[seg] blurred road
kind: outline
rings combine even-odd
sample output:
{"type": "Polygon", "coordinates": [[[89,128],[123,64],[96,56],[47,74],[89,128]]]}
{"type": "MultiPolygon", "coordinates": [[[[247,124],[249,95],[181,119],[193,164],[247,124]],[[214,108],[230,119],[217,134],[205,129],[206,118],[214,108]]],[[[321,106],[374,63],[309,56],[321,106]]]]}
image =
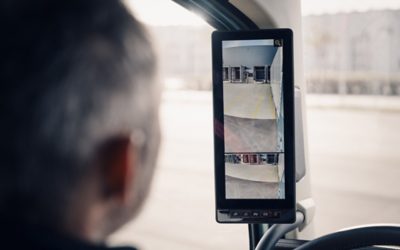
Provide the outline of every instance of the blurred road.
{"type": "Polygon", "coordinates": [[[395,109],[379,109],[373,108],[367,109],[347,107],[349,108],[308,108],[309,147],[313,193],[317,206],[317,212],[315,220],[315,230],[318,236],[341,228],[363,224],[380,223],[400,223],[400,111],[395,109]]]}
{"type": "MultiPolygon", "coordinates": [[[[164,135],[158,170],[154,182],[152,193],[142,213],[134,222],[129,224],[114,235],[110,242],[114,244],[134,244],[142,249],[202,249],[248,249],[247,225],[221,225],[216,223],[214,217],[214,185],[213,162],[212,121],[212,101],[210,92],[185,92],[165,92],[162,107],[162,124],[164,135]]],[[[313,193],[317,206],[317,213],[314,221],[316,236],[345,227],[368,223],[400,223],[400,132],[400,112],[395,110],[371,110],[318,107],[308,107],[309,148],[313,193]]]]}

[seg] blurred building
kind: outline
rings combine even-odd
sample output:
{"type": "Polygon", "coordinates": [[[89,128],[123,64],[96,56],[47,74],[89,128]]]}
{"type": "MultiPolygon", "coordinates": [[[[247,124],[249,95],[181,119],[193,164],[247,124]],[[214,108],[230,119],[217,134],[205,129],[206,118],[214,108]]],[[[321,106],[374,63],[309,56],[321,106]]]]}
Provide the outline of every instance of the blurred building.
{"type": "Polygon", "coordinates": [[[266,164],[277,165],[279,164],[279,155],[282,153],[274,152],[272,153],[225,153],[225,163],[241,164],[260,165],[266,164]]]}
{"type": "Polygon", "coordinates": [[[303,22],[305,76],[307,82],[308,92],[317,93],[355,94],[400,95],[400,51],[398,47],[400,43],[400,10],[381,10],[376,11],[315,15],[304,17],[303,22]]]}
{"type": "Polygon", "coordinates": [[[180,83],[179,88],[202,90],[210,90],[212,85],[211,80],[212,69],[211,68],[211,33],[213,29],[209,26],[151,26],[152,34],[156,39],[159,54],[160,68],[162,78],[168,82],[168,80],[174,80],[180,83]]]}
{"type": "MultiPolygon", "coordinates": [[[[308,91],[313,93],[350,94],[400,95],[400,51],[397,47],[400,43],[400,10],[380,10],[376,11],[344,13],[307,16],[303,18],[304,55],[305,73],[308,91]]],[[[213,29],[208,26],[155,26],[151,28],[159,49],[161,74],[166,83],[170,80],[176,81],[181,89],[211,90],[211,33],[213,29]]],[[[260,68],[263,72],[267,73],[270,69],[260,68]]],[[[240,70],[236,70],[238,77],[240,77],[240,70]]],[[[254,71],[254,67],[249,70],[254,71]]]]}

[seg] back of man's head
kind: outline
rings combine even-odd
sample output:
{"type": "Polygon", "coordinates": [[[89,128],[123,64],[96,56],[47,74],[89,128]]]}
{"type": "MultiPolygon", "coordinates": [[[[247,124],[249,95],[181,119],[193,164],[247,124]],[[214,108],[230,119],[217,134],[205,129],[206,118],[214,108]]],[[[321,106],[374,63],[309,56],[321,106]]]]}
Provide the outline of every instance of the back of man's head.
{"type": "MultiPolygon", "coordinates": [[[[0,29],[2,34],[0,40],[0,116],[0,219],[8,218],[62,228],[72,217],[70,212],[80,213],[79,206],[87,205],[85,195],[96,193],[89,188],[84,188],[94,174],[99,176],[91,187],[100,188],[104,199],[115,191],[112,177],[117,181],[127,176],[125,171],[121,177],[103,164],[116,165],[121,158],[121,154],[109,155],[125,143],[127,138],[132,138],[134,149],[138,159],[139,170],[135,168],[134,184],[136,198],[131,208],[136,210],[145,195],[157,154],[158,138],[158,96],[157,85],[152,82],[155,67],[154,54],[144,29],[127,11],[119,0],[57,0],[19,1],[9,0],[0,2],[0,29]],[[113,176],[103,178],[107,173],[113,176]]],[[[117,211],[101,213],[116,217],[117,211]]],[[[114,218],[121,224],[126,218],[114,218]]]]}

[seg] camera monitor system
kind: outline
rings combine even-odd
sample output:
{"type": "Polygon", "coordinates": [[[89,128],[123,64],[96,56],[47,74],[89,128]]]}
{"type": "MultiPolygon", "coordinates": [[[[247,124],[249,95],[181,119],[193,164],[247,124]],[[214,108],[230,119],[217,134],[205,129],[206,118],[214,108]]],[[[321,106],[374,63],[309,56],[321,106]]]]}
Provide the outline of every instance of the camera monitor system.
{"type": "Polygon", "coordinates": [[[215,151],[216,217],[218,222],[225,223],[289,223],[294,221],[295,217],[294,109],[293,58],[292,32],[288,29],[276,29],[240,32],[214,32],[212,36],[213,62],[214,139],[215,151]]]}

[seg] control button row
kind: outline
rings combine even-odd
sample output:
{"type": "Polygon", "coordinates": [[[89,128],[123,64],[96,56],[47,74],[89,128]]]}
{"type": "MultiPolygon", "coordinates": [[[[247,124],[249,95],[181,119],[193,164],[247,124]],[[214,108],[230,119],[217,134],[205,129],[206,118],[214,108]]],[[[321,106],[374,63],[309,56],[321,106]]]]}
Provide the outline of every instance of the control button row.
{"type": "Polygon", "coordinates": [[[268,210],[270,211],[232,211],[229,215],[233,218],[279,218],[280,216],[280,212],[278,211],[272,211],[268,210]]]}

